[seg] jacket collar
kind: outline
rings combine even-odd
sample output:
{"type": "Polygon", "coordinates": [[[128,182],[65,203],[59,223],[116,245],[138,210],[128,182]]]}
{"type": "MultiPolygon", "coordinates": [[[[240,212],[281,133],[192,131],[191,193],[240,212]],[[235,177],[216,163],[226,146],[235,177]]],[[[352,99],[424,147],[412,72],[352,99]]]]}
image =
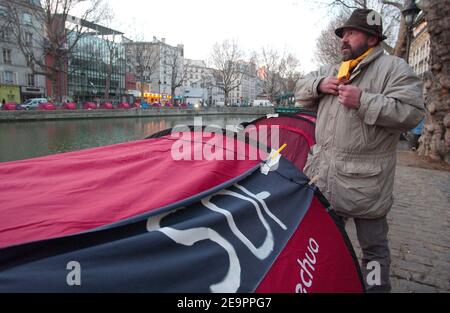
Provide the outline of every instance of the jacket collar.
{"type": "MultiPolygon", "coordinates": [[[[371,63],[379,57],[384,54],[384,48],[381,47],[381,45],[377,45],[379,46],[374,47],[372,53],[359,63],[355,69],[354,69],[350,78],[350,80],[351,80],[358,75],[361,71],[361,69],[371,63]]],[[[337,76],[339,69],[341,63],[334,65],[334,71],[333,76],[337,76]]]]}
{"type": "Polygon", "coordinates": [[[371,54],[369,55],[359,63],[355,69],[354,69],[350,78],[350,80],[354,79],[361,71],[364,67],[365,67],[384,54],[384,49],[380,46],[382,45],[375,46],[371,54]]]}

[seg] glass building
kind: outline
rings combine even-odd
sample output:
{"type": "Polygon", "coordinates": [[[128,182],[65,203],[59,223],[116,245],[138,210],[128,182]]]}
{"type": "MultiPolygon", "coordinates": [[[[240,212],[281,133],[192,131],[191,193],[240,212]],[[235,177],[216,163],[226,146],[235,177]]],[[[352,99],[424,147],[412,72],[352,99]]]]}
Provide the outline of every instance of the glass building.
{"type": "MultiPolygon", "coordinates": [[[[76,44],[69,57],[68,64],[68,97],[79,103],[88,101],[99,102],[105,101],[106,85],[110,76],[110,82],[108,100],[111,102],[118,102],[125,93],[125,74],[126,70],[125,49],[122,43],[122,33],[92,23],[89,28],[93,31],[88,32],[81,37],[76,44]]],[[[69,45],[71,45],[74,39],[69,37],[69,45]]]]}

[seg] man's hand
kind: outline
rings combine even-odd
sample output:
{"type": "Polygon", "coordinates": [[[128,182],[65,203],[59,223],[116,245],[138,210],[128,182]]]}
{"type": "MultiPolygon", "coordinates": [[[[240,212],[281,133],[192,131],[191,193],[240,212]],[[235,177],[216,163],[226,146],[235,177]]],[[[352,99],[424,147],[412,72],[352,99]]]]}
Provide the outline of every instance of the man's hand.
{"type": "Polygon", "coordinates": [[[338,88],[339,102],[343,105],[349,108],[354,109],[359,109],[360,105],[360,100],[362,92],[363,91],[359,88],[351,85],[340,85],[338,88]]]}
{"type": "Polygon", "coordinates": [[[343,84],[335,77],[325,77],[320,83],[318,89],[319,92],[325,94],[329,94],[333,95],[338,96],[339,94],[338,88],[340,84],[343,84]]]}

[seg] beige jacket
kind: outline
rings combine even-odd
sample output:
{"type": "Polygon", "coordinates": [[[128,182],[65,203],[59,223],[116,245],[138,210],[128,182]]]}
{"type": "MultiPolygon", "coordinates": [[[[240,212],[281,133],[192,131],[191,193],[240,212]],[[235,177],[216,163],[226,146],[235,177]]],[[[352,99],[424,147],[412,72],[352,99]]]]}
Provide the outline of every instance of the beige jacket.
{"type": "Polygon", "coordinates": [[[317,108],[316,143],[305,167],[305,173],[311,178],[318,175],[317,185],[328,199],[335,210],[345,216],[364,218],[378,218],[388,213],[393,201],[393,188],[396,160],[396,151],[400,133],[409,130],[418,124],[424,115],[422,83],[404,60],[393,56],[385,55],[383,49],[379,46],[355,68],[350,79],[351,84],[359,87],[362,91],[359,110],[350,109],[340,104],[337,96],[319,94],[317,88],[323,78],[337,75],[339,65],[327,65],[309,74],[298,82],[295,95],[297,102],[306,107],[317,108]]]}

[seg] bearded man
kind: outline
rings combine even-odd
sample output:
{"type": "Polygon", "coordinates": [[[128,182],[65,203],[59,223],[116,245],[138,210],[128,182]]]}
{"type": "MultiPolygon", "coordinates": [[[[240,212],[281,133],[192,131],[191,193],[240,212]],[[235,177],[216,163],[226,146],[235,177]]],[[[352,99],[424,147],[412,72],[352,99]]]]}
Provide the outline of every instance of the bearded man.
{"type": "Polygon", "coordinates": [[[376,11],[365,9],[356,9],[344,25],[334,31],[341,38],[343,63],[336,65],[327,65],[309,74],[298,82],[295,95],[298,103],[305,107],[317,109],[316,141],[305,167],[305,173],[316,181],[316,185],[324,194],[338,214],[345,220],[353,217],[356,227],[358,240],[362,249],[363,255],[361,267],[367,291],[372,292],[389,292],[391,288],[389,276],[390,256],[388,241],[388,226],[386,217],[393,203],[393,190],[396,161],[396,152],[400,134],[416,126],[424,116],[422,83],[403,59],[385,54],[380,42],[386,39],[383,33],[381,16],[376,11]],[[373,271],[379,269],[379,280],[373,271]]]}

